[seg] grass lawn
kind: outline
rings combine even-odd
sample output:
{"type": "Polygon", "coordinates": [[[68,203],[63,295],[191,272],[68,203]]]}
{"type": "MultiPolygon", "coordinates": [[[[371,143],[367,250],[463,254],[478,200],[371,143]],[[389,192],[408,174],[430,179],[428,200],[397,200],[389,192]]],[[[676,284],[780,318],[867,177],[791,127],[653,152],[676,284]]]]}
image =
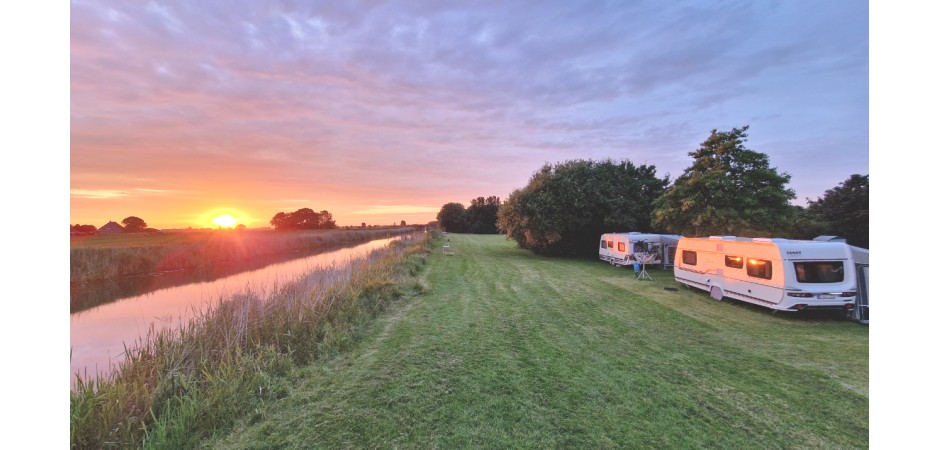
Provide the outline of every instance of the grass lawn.
{"type": "Polygon", "coordinates": [[[654,281],[636,281],[631,270],[616,268],[599,261],[539,258],[499,236],[449,235],[455,255],[444,255],[438,243],[423,275],[427,289],[420,296],[402,299],[377,319],[355,346],[339,355],[299,370],[287,396],[263,407],[229,433],[206,444],[216,448],[462,448],[868,448],[868,328],[831,314],[772,314],[767,310],[732,301],[717,302],[699,291],[663,289],[677,286],[670,272],[650,271],[654,281]]]}

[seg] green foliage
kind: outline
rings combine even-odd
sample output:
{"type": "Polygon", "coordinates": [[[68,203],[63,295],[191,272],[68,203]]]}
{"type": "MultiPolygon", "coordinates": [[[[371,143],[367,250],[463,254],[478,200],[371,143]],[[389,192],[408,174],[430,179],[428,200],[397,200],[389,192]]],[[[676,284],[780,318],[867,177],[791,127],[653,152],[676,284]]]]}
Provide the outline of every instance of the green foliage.
{"type": "Polygon", "coordinates": [[[501,204],[499,197],[493,196],[485,198],[481,196],[471,200],[471,206],[466,209],[462,203],[453,202],[443,205],[437,216],[437,221],[443,230],[449,232],[483,234],[498,234],[497,223],[497,213],[501,204]]]}
{"type": "Polygon", "coordinates": [[[745,148],[747,126],[726,132],[712,131],[708,139],[703,142],[698,150],[689,153],[694,159],[693,165],[677,178],[673,186],[655,202],[653,225],[668,232],[690,236],[725,235],[771,235],[788,229],[797,211],[788,203],[796,194],[786,186],[790,179],[788,174],[781,174],[769,165],[768,155],[745,148]]]}
{"type": "Polygon", "coordinates": [[[465,220],[468,232],[476,234],[494,234],[498,233],[497,225],[498,215],[498,211],[501,203],[499,197],[491,196],[486,198],[480,197],[471,200],[471,206],[467,208],[465,220]]]}
{"type": "Polygon", "coordinates": [[[534,174],[526,187],[514,191],[498,211],[498,228],[521,247],[544,255],[585,256],[596,255],[597,239],[602,233],[612,231],[652,231],[650,220],[653,200],[662,194],[669,182],[668,177],[661,179],[657,177],[655,167],[644,165],[637,166],[628,161],[618,163],[608,159],[603,161],[575,160],[553,165],[547,164],[534,174]]]}
{"type": "Polygon", "coordinates": [[[450,232],[465,232],[467,225],[465,220],[466,210],[463,204],[454,202],[444,204],[436,217],[443,231],[450,232]]]}
{"type": "Polygon", "coordinates": [[[821,235],[827,234],[826,226],[818,221],[813,215],[808,212],[806,208],[799,206],[793,206],[794,212],[794,219],[786,233],[782,233],[780,237],[786,237],[794,239],[805,239],[809,240],[821,235]]]}
{"type": "Polygon", "coordinates": [[[835,187],[826,191],[823,197],[814,201],[807,199],[808,205],[806,212],[809,219],[821,224],[825,234],[837,235],[845,237],[848,244],[865,248],[869,248],[869,175],[854,174],[835,187]]]}
{"type": "Polygon", "coordinates": [[[294,212],[290,213],[279,212],[271,219],[270,223],[275,229],[280,231],[295,230],[329,229],[338,228],[330,212],[325,210],[316,212],[309,208],[301,208],[294,212]]]}
{"type": "Polygon", "coordinates": [[[76,224],[70,226],[70,230],[71,234],[76,235],[93,235],[97,232],[97,228],[93,225],[88,225],[76,224]]]}
{"type": "Polygon", "coordinates": [[[124,225],[124,232],[129,233],[143,232],[147,227],[146,222],[142,219],[138,217],[134,216],[130,216],[123,219],[121,223],[124,225]]]}

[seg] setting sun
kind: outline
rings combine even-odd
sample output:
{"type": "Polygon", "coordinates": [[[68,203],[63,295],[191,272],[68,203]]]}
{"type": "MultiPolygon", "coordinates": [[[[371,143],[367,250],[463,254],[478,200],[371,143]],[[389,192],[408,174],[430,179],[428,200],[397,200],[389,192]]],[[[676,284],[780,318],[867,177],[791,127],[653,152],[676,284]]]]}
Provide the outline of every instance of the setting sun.
{"type": "Polygon", "coordinates": [[[212,223],[221,227],[225,227],[230,228],[235,226],[235,224],[240,220],[228,214],[224,214],[216,217],[212,219],[212,223]]]}

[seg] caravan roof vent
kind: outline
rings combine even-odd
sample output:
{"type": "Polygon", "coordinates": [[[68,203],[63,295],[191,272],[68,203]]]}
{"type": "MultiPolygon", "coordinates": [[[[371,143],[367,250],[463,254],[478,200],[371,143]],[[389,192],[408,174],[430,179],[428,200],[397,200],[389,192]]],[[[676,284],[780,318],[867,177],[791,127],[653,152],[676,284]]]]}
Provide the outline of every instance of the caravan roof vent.
{"type": "Polygon", "coordinates": [[[814,241],[837,242],[846,242],[846,239],[844,237],[827,235],[822,235],[813,239],[814,241]]]}

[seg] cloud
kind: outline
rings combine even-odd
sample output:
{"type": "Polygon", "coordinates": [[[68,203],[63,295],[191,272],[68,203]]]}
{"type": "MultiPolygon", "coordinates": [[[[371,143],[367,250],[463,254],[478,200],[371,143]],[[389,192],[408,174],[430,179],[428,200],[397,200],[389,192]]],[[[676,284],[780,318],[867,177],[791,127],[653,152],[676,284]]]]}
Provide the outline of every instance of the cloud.
{"type": "MultiPolygon", "coordinates": [[[[483,195],[507,195],[544,163],[577,158],[626,158],[676,174],[690,163],[686,156],[714,129],[751,124],[752,138],[780,143],[778,136],[821,139],[828,150],[846,155],[854,172],[867,172],[867,5],[850,2],[757,4],[753,3],[565,2],[538,4],[511,2],[440,3],[384,2],[272,3],[250,2],[117,2],[86,0],[71,5],[71,152],[72,188],[91,192],[119,177],[136,176],[208,201],[221,196],[261,202],[258,197],[323,199],[355,196],[377,204],[430,205],[429,195],[452,195],[451,202],[483,195]]],[[[798,162],[787,169],[798,183],[810,178],[836,184],[846,178],[798,162]]],[[[770,160],[792,149],[776,145],[770,160]]]]}
{"type": "Polygon", "coordinates": [[[436,213],[440,211],[440,206],[434,207],[428,206],[406,205],[386,205],[382,206],[373,206],[362,210],[354,211],[353,214],[370,215],[408,214],[429,213],[436,213]]]}
{"type": "Polygon", "coordinates": [[[103,189],[95,190],[71,189],[69,194],[73,197],[89,199],[109,199],[128,196],[130,193],[126,191],[116,190],[109,190],[103,189]]]}

